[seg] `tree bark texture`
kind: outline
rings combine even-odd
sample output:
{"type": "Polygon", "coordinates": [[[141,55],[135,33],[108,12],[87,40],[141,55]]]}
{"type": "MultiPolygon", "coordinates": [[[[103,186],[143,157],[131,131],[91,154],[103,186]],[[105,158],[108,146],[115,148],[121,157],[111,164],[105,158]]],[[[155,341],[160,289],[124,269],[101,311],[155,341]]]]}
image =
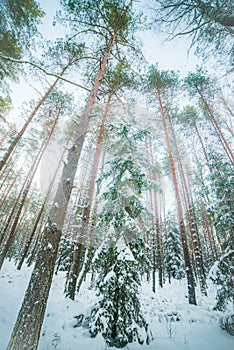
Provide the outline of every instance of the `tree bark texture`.
{"type": "Polygon", "coordinates": [[[196,305],[195,284],[194,278],[191,265],[188,246],[186,233],[184,221],[183,217],[183,213],[181,200],[178,183],[176,172],[174,159],[172,153],[170,140],[166,117],[163,106],[162,102],[160,88],[156,86],[157,95],[159,102],[160,110],[162,118],[164,129],[166,140],[167,147],[169,158],[173,181],[175,192],[177,206],[177,210],[179,222],[180,231],[182,243],[184,258],[186,269],[189,303],[196,305]]]}
{"type": "Polygon", "coordinates": [[[77,280],[81,269],[83,254],[85,250],[84,244],[92,245],[92,237],[88,238],[88,226],[90,221],[93,201],[94,195],[95,193],[96,181],[98,169],[103,141],[103,136],[105,128],[105,125],[109,109],[112,96],[113,93],[111,92],[108,97],[108,98],[103,115],[101,125],[99,131],[93,162],[92,169],[88,191],[86,200],[86,204],[84,209],[81,230],[79,237],[79,244],[76,245],[73,254],[73,259],[71,268],[70,279],[68,285],[67,292],[67,296],[74,300],[75,296],[77,280]],[[89,243],[86,241],[89,240],[89,243]]]}

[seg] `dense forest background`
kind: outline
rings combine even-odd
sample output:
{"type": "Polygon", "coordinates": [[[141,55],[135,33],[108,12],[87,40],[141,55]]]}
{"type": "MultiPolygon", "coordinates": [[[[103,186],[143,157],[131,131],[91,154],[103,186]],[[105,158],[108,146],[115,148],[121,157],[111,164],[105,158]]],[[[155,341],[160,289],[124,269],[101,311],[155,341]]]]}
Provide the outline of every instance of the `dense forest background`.
{"type": "MultiPolygon", "coordinates": [[[[63,0],[56,2],[53,21],[55,40],[49,40],[40,33],[44,14],[43,1],[25,0],[2,0],[0,12],[0,71],[1,83],[0,106],[0,204],[1,216],[0,239],[0,269],[6,259],[13,260],[19,271],[23,265],[34,266],[7,350],[37,349],[53,276],[61,271],[66,273],[64,284],[64,298],[75,300],[87,275],[91,276],[91,285],[98,291],[100,298],[88,315],[77,315],[77,326],[86,326],[93,338],[101,332],[108,346],[123,347],[134,341],[149,344],[153,337],[141,309],[139,298],[139,286],[144,275],[154,293],[175,279],[186,281],[188,303],[196,306],[199,302],[196,291],[209,298],[208,279],[218,286],[214,310],[230,310],[234,300],[233,285],[234,240],[233,115],[232,84],[233,62],[234,9],[232,1],[168,0],[137,1],[129,0],[63,0]],[[173,42],[186,39],[185,55],[196,56],[201,64],[186,72],[162,69],[160,61],[148,62],[144,54],[144,37],[152,37],[152,57],[156,56],[153,42],[161,38],[173,42]],[[23,97],[24,103],[20,109],[13,108],[16,91],[23,97]],[[25,82],[32,87],[27,90],[25,82]]],[[[220,326],[234,336],[234,314],[222,316],[220,326]]]]}

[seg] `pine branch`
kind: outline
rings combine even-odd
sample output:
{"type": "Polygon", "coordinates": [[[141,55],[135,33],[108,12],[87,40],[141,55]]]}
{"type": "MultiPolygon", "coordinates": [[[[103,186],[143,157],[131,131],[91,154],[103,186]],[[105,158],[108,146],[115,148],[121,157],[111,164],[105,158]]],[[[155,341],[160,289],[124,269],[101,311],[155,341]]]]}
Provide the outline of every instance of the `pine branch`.
{"type": "Polygon", "coordinates": [[[21,64],[28,64],[40,70],[44,73],[49,76],[53,76],[73,85],[85,90],[89,92],[91,90],[81,85],[71,81],[57,74],[49,72],[43,68],[36,64],[32,62],[24,60],[13,59],[13,58],[5,56],[0,54],[0,58],[1,58],[8,61],[21,64]]]}

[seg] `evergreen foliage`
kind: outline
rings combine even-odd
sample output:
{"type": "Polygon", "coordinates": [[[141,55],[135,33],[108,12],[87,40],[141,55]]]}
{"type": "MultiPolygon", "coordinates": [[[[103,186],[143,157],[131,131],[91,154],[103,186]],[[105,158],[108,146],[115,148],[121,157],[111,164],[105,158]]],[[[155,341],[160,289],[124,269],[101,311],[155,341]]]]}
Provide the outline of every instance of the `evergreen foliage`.
{"type": "Polygon", "coordinates": [[[168,276],[170,283],[171,277],[172,277],[176,279],[181,279],[186,276],[185,275],[185,268],[184,263],[183,252],[181,244],[181,239],[179,230],[175,227],[170,226],[169,230],[164,238],[163,244],[164,254],[164,266],[168,276]]]}
{"type": "Polygon", "coordinates": [[[89,316],[77,316],[78,322],[76,326],[82,325],[88,327],[92,337],[95,337],[99,332],[103,336],[108,346],[114,346],[118,348],[122,348],[132,342],[137,341],[142,345],[145,341],[147,345],[153,337],[144,318],[141,311],[138,290],[140,283],[139,275],[137,267],[137,263],[131,251],[126,245],[122,237],[117,242],[115,246],[108,248],[104,247],[95,259],[94,263],[99,271],[99,276],[97,282],[97,288],[100,299],[97,304],[93,307],[89,316]]]}
{"type": "Polygon", "coordinates": [[[90,333],[94,338],[99,332],[105,338],[107,345],[121,348],[131,342],[148,343],[152,337],[147,324],[141,313],[138,292],[138,287],[140,283],[139,273],[149,264],[146,253],[147,249],[143,239],[143,232],[138,223],[146,211],[140,198],[142,192],[147,186],[145,175],[136,160],[137,156],[137,143],[143,140],[146,131],[137,131],[122,123],[120,126],[111,126],[112,136],[114,140],[109,151],[111,159],[108,163],[108,168],[98,180],[105,189],[102,193],[102,209],[99,215],[100,219],[99,225],[107,231],[102,241],[109,242],[109,248],[106,244],[94,256],[94,264],[99,274],[96,285],[100,299],[88,316],[78,316],[78,325],[83,325],[89,328],[90,333]]]}
{"type": "Polygon", "coordinates": [[[149,186],[149,182],[142,168],[145,161],[139,154],[139,146],[147,132],[144,130],[137,131],[127,125],[122,124],[118,126],[111,126],[110,129],[111,134],[109,136],[112,141],[109,149],[110,159],[104,172],[98,180],[99,183],[102,182],[101,201],[101,209],[99,213],[99,225],[106,227],[113,225],[117,231],[121,230],[125,238],[129,237],[129,241],[134,240],[139,237],[140,230],[139,225],[140,219],[144,224],[143,215],[147,215],[147,211],[144,205],[142,196],[143,190],[149,186]]]}
{"type": "Polygon", "coordinates": [[[234,336],[234,314],[230,315],[227,315],[223,317],[220,318],[220,326],[223,330],[227,331],[230,335],[234,336]]]}
{"type": "Polygon", "coordinates": [[[213,310],[225,311],[227,308],[229,302],[234,303],[234,277],[233,279],[234,273],[234,250],[230,250],[223,254],[217,263],[213,267],[211,270],[210,277],[213,282],[219,286],[216,298],[217,302],[213,310]]]}
{"type": "Polygon", "coordinates": [[[234,239],[233,235],[234,223],[234,204],[233,200],[234,196],[234,181],[233,168],[231,164],[225,160],[223,156],[213,152],[210,156],[211,160],[211,166],[213,170],[207,177],[208,183],[206,191],[210,196],[210,200],[211,204],[208,206],[207,211],[208,214],[212,219],[218,235],[222,243],[224,249],[228,248],[232,250],[234,249],[234,239]]]}
{"type": "Polygon", "coordinates": [[[234,62],[233,49],[233,43],[231,39],[233,34],[234,18],[234,9],[232,0],[222,0],[218,1],[214,0],[206,1],[199,1],[187,0],[182,2],[179,0],[170,1],[172,0],[154,0],[155,4],[154,19],[162,29],[162,25],[166,28],[167,34],[172,38],[179,36],[189,36],[191,39],[191,46],[196,48],[196,53],[206,59],[210,57],[214,57],[220,56],[223,62],[229,63],[233,66],[234,62]]]}
{"type": "MultiPolygon", "coordinates": [[[[33,0],[2,0],[0,10],[0,51],[1,55],[8,56],[18,59],[23,55],[24,50],[28,49],[31,39],[37,32],[37,26],[40,22],[41,17],[43,17],[44,13],[39,7],[37,2],[33,0]]],[[[5,59],[0,59],[0,77],[1,81],[5,77],[16,77],[16,67],[11,63],[6,63],[5,59]]]]}

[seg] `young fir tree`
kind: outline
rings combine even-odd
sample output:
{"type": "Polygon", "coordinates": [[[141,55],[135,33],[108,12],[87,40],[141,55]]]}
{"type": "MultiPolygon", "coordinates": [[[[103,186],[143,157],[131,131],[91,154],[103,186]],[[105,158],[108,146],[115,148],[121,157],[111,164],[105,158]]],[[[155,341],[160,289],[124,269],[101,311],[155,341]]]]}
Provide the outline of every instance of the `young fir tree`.
{"type": "Polygon", "coordinates": [[[144,173],[139,165],[140,161],[136,163],[137,151],[136,143],[142,140],[145,132],[134,131],[126,125],[111,128],[114,133],[114,143],[110,155],[111,159],[108,163],[108,169],[101,178],[105,192],[101,194],[103,200],[100,215],[99,228],[106,229],[107,233],[102,241],[110,242],[109,248],[105,245],[94,257],[94,264],[99,274],[96,285],[100,299],[92,309],[90,315],[78,317],[78,325],[83,325],[89,328],[91,336],[95,337],[100,332],[108,345],[121,348],[131,342],[136,341],[140,343],[149,343],[152,337],[147,324],[141,312],[138,291],[140,280],[139,262],[144,263],[142,258],[145,247],[142,237],[144,233],[140,228],[139,220],[143,221],[143,216],[146,212],[140,197],[147,184],[144,173]]]}
{"type": "Polygon", "coordinates": [[[100,273],[97,283],[98,294],[102,297],[92,309],[91,314],[83,320],[83,324],[89,328],[91,336],[94,337],[100,332],[103,336],[108,346],[114,346],[118,348],[122,348],[133,341],[137,341],[142,345],[145,341],[148,345],[152,337],[147,324],[141,312],[138,290],[140,284],[140,280],[136,261],[131,251],[125,243],[123,237],[120,237],[114,247],[107,248],[103,248],[95,260],[95,264],[100,273]]]}
{"type": "Polygon", "coordinates": [[[234,181],[233,166],[223,156],[213,152],[209,156],[211,159],[210,164],[212,168],[212,172],[208,175],[206,179],[208,184],[205,193],[209,194],[211,204],[207,208],[207,215],[211,218],[216,230],[218,236],[222,244],[223,249],[234,250],[234,238],[233,234],[234,224],[234,206],[233,202],[234,194],[234,181]]]}
{"type": "Polygon", "coordinates": [[[219,286],[216,297],[217,302],[213,310],[226,311],[227,307],[230,302],[234,304],[234,278],[233,280],[234,272],[234,250],[229,250],[223,255],[222,255],[218,262],[217,261],[211,270],[210,278],[213,282],[219,286]]]}
{"type": "Polygon", "coordinates": [[[183,252],[181,242],[180,234],[179,230],[175,227],[171,227],[163,243],[164,252],[165,260],[164,258],[164,263],[165,269],[167,273],[169,281],[170,284],[171,282],[171,277],[175,278],[176,279],[181,279],[186,276],[185,275],[185,268],[184,263],[183,252]]]}
{"type": "MultiPolygon", "coordinates": [[[[220,258],[213,266],[210,273],[210,277],[213,282],[218,285],[218,290],[217,290],[215,310],[225,311],[230,303],[234,304],[234,238],[233,234],[234,224],[234,208],[233,204],[234,188],[234,183],[233,168],[231,164],[224,159],[225,158],[213,152],[211,159],[212,173],[208,175],[209,186],[207,190],[210,196],[212,204],[207,208],[208,214],[212,219],[212,220],[221,243],[224,250],[224,254],[220,258]]],[[[230,334],[234,335],[234,314],[221,318],[220,324],[221,328],[226,330],[230,334]]]]}

